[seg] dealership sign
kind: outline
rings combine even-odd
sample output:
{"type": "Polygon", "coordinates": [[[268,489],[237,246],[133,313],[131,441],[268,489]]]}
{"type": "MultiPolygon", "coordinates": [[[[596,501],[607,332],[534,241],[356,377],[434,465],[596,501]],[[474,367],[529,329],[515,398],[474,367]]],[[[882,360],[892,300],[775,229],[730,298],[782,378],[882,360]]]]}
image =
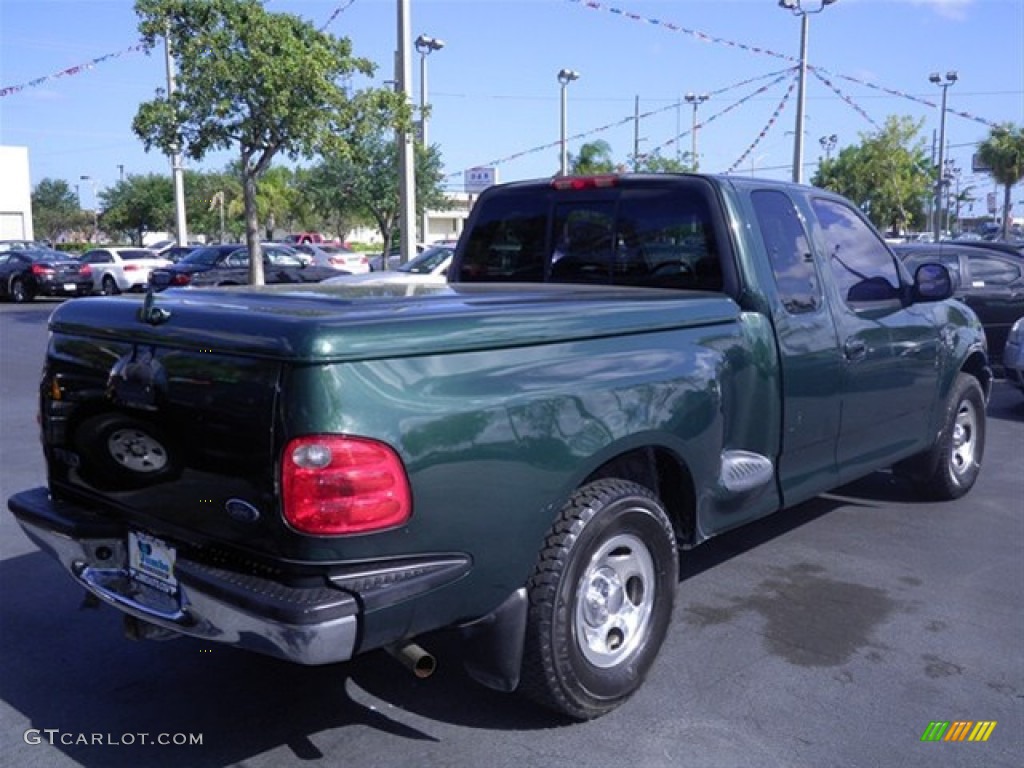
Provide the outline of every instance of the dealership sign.
{"type": "Polygon", "coordinates": [[[464,186],[465,192],[470,194],[482,192],[485,189],[497,183],[497,172],[495,168],[491,167],[475,167],[464,172],[464,186]]]}

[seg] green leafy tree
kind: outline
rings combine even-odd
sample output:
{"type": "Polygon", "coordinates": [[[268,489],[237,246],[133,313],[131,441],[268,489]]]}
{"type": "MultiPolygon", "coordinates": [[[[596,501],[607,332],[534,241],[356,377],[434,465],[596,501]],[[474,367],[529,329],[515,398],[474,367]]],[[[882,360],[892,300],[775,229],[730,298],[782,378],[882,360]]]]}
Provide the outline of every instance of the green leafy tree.
{"type": "Polygon", "coordinates": [[[822,162],[811,181],[813,185],[842,194],[857,204],[878,228],[899,231],[924,223],[923,203],[931,194],[931,169],[924,142],[919,136],[922,123],[907,117],[890,116],[880,131],[870,135],[861,134],[861,144],[845,147],[837,157],[822,162]]]}
{"type": "Polygon", "coordinates": [[[58,179],[45,178],[38,183],[32,193],[31,198],[34,228],[37,234],[51,241],[55,241],[63,234],[70,230],[86,226],[91,222],[91,217],[80,209],[79,200],[66,181],[58,179]]]}
{"type": "Polygon", "coordinates": [[[635,164],[636,171],[643,173],[680,173],[695,172],[690,153],[686,153],[679,159],[666,157],[656,151],[639,157],[635,164]]]}
{"type": "Polygon", "coordinates": [[[574,175],[591,175],[615,172],[617,166],[613,159],[610,145],[601,139],[596,141],[585,143],[580,146],[579,155],[569,155],[569,165],[570,173],[574,175]]]}
{"type": "Polygon", "coordinates": [[[169,176],[157,174],[130,175],[101,191],[99,197],[103,205],[102,225],[106,230],[128,234],[136,244],[141,244],[144,233],[148,231],[162,231],[174,229],[175,215],[173,182],[169,176]]]}
{"type": "Polygon", "coordinates": [[[1002,238],[1008,239],[1010,221],[1011,197],[1011,188],[1024,177],[1024,129],[1010,124],[1005,124],[991,129],[989,137],[978,148],[978,158],[990,169],[988,172],[996,182],[1004,186],[1004,193],[1002,219],[1002,238]]]}
{"type": "MultiPolygon", "coordinates": [[[[388,252],[396,233],[400,211],[398,150],[395,138],[378,131],[369,133],[350,145],[346,153],[325,156],[322,162],[309,171],[307,193],[319,211],[338,223],[339,234],[353,223],[372,221],[377,227],[384,241],[384,253],[388,252]]],[[[417,215],[428,209],[445,210],[449,204],[442,187],[441,158],[435,145],[427,149],[417,143],[414,149],[417,215]]]]}
{"type": "Polygon", "coordinates": [[[140,19],[139,29],[149,50],[166,35],[177,67],[177,88],[173,94],[158,92],[156,98],[141,105],[132,124],[148,150],[154,146],[168,153],[178,149],[193,160],[200,160],[210,151],[234,148],[238,153],[247,242],[250,250],[250,282],[260,285],[264,279],[259,244],[258,182],[279,153],[294,159],[311,155],[323,145],[340,145],[362,131],[366,110],[381,110],[408,123],[408,109],[397,93],[383,89],[351,94],[341,85],[344,79],[359,74],[370,76],[375,68],[369,60],[353,56],[350,40],[330,36],[294,15],[268,12],[258,0],[137,0],[134,7],[140,19]]]}

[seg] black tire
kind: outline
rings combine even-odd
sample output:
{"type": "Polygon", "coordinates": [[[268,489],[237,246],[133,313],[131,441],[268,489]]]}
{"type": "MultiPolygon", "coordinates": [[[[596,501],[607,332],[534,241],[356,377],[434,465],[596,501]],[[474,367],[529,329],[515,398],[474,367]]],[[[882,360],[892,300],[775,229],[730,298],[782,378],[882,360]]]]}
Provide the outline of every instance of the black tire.
{"type": "Polygon", "coordinates": [[[959,373],[946,404],[943,427],[932,448],[904,464],[922,493],[932,500],[950,500],[962,497],[973,487],[980,471],[985,446],[986,428],[985,398],[979,382],[969,374],[959,373]]]}
{"type": "Polygon", "coordinates": [[[175,454],[169,441],[155,424],[119,413],[108,413],[92,417],[82,422],[75,431],[75,444],[80,456],[83,474],[91,481],[104,487],[134,488],[170,480],[177,476],[178,470],[175,454]]]}
{"type": "Polygon", "coordinates": [[[14,278],[10,284],[9,289],[9,295],[12,302],[19,304],[29,302],[34,299],[34,294],[29,285],[21,278],[14,278]]]}
{"type": "Polygon", "coordinates": [[[527,631],[519,691],[535,701],[579,721],[595,718],[617,707],[639,688],[659,651],[671,621],[678,576],[678,562],[674,532],[664,508],[651,491],[633,482],[606,478],[578,489],[561,511],[549,533],[528,586],[529,600],[527,631]]]}
{"type": "Polygon", "coordinates": [[[112,296],[120,294],[120,291],[114,278],[109,274],[104,276],[101,282],[101,288],[103,295],[112,296]]]}

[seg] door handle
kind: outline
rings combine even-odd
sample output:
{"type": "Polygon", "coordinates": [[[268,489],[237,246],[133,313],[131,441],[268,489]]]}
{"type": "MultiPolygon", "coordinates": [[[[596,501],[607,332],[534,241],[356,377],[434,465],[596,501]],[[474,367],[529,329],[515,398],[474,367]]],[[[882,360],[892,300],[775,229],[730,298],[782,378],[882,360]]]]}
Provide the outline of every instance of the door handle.
{"type": "Polygon", "coordinates": [[[847,360],[851,362],[864,359],[867,353],[867,347],[863,340],[854,338],[846,340],[844,347],[844,354],[847,360]]]}

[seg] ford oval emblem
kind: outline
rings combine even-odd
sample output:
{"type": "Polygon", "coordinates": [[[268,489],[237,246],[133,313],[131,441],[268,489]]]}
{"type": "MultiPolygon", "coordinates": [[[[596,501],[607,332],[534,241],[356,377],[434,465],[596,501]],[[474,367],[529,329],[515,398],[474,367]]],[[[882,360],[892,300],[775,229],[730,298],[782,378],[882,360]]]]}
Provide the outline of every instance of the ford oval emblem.
{"type": "Polygon", "coordinates": [[[260,516],[259,510],[251,504],[241,499],[233,498],[227,501],[225,505],[225,509],[229,517],[238,522],[249,523],[256,522],[260,516]]]}

